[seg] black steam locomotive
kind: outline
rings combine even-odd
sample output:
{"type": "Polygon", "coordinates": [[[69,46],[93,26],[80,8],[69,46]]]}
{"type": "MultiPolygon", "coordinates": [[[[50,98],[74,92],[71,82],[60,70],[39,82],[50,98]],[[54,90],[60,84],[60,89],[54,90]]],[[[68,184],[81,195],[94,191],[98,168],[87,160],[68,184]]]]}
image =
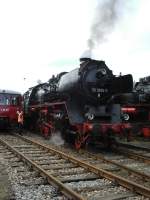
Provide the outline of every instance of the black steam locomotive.
{"type": "Polygon", "coordinates": [[[57,130],[59,130],[67,141],[75,143],[76,148],[80,148],[81,145],[86,143],[93,142],[109,141],[116,133],[121,134],[122,130],[129,129],[129,125],[124,118],[119,101],[121,94],[132,92],[133,86],[133,80],[131,75],[117,76],[113,75],[112,71],[107,67],[104,61],[99,61],[88,58],[82,58],[80,61],[80,67],[69,72],[64,72],[52,77],[48,82],[41,84],[29,89],[24,95],[24,102],[26,125],[32,129],[38,129],[46,138],[52,134],[57,130]]]}
{"type": "Polygon", "coordinates": [[[122,112],[124,115],[127,121],[129,122],[132,129],[132,133],[135,133],[135,135],[143,135],[146,137],[150,137],[150,76],[142,78],[141,78],[138,80],[140,81],[135,83],[132,93],[124,94],[122,100],[120,100],[120,101],[122,105],[122,112]]]}

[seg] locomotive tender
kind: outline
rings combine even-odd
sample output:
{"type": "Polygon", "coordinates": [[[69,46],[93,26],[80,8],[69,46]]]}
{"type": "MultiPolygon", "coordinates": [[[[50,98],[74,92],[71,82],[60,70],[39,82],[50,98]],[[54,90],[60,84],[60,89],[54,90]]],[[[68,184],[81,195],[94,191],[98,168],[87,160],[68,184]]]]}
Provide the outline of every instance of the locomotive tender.
{"type": "Polygon", "coordinates": [[[21,93],[15,91],[5,90],[0,90],[0,129],[4,129],[15,128],[17,124],[17,111],[22,109],[22,98],[21,93]]]}
{"type": "Polygon", "coordinates": [[[133,86],[133,82],[132,75],[116,76],[111,71],[106,65],[104,61],[100,61],[87,58],[80,58],[80,67],[69,72],[64,72],[52,77],[49,81],[31,88],[24,94],[24,110],[26,125],[32,129],[40,130],[45,137],[49,136],[58,129],[66,140],[75,144],[76,148],[80,148],[83,145],[89,142],[100,142],[104,141],[108,142],[110,138],[116,134],[121,134],[122,130],[128,130],[130,127],[128,123],[124,120],[124,116],[121,110],[121,106],[117,98],[124,93],[128,93],[132,92],[133,86]]]}

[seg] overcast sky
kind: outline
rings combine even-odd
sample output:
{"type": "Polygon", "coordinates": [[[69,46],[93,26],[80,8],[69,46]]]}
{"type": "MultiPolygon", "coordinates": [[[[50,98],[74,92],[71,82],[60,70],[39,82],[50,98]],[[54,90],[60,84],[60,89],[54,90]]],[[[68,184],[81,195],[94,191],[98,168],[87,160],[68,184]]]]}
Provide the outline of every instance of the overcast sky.
{"type": "MultiPolygon", "coordinates": [[[[0,0],[0,85],[0,89],[6,89],[19,91],[23,93],[29,88],[37,84],[37,80],[46,81],[54,74],[64,71],[69,71],[79,66],[79,57],[82,56],[88,47],[87,42],[91,35],[91,28],[97,16],[97,9],[98,5],[110,0],[26,0],[0,0]]],[[[121,4],[120,5],[119,16],[115,25],[107,34],[104,42],[97,43],[92,53],[92,57],[96,59],[101,59],[105,61],[109,68],[116,74],[123,73],[123,74],[132,73],[136,81],[140,77],[150,75],[149,67],[150,67],[150,25],[149,21],[150,17],[150,0],[120,0],[121,4]]]]}

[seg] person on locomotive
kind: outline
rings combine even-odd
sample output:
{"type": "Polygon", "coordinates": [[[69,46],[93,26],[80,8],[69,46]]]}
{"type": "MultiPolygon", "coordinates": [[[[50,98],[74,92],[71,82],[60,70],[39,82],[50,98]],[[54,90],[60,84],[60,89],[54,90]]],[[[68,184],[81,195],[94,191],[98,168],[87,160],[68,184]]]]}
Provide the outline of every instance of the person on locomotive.
{"type": "Polygon", "coordinates": [[[19,110],[20,111],[17,111],[18,120],[17,118],[18,124],[18,132],[21,136],[22,135],[23,129],[23,111],[19,110]]]}

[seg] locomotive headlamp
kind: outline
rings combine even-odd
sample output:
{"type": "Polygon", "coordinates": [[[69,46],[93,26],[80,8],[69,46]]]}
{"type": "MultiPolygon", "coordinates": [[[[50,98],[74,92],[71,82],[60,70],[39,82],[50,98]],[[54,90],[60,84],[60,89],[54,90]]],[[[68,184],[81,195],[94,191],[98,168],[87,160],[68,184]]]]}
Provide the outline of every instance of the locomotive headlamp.
{"type": "Polygon", "coordinates": [[[93,120],[94,118],[94,114],[90,113],[86,113],[85,116],[88,120],[93,120]]]}
{"type": "Polygon", "coordinates": [[[128,121],[130,119],[129,114],[124,113],[123,115],[123,119],[126,121],[128,121]]]}
{"type": "Polygon", "coordinates": [[[54,113],[53,115],[54,119],[60,119],[64,116],[60,113],[54,113]]]}

